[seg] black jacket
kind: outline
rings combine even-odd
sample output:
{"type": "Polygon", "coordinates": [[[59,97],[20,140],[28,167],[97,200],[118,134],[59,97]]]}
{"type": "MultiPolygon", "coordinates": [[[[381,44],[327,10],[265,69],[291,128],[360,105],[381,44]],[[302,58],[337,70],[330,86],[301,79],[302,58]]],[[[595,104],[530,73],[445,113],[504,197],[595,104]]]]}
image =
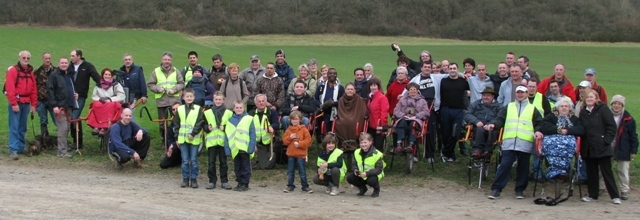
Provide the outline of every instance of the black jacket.
{"type": "Polygon", "coordinates": [[[634,118],[625,110],[622,116],[622,119],[618,127],[616,140],[614,150],[615,155],[614,156],[616,160],[625,161],[630,161],[630,154],[637,154],[638,150],[638,136],[636,128],[636,122],[634,118]]]}
{"type": "MultiPolygon", "coordinates": [[[[73,76],[73,72],[66,74],[62,73],[58,68],[54,72],[49,75],[47,85],[47,98],[48,106],[51,108],[59,107],[60,108],[66,107],[64,108],[73,107],[69,105],[70,100],[68,99],[72,99],[75,97],[69,97],[69,92],[65,80],[73,76]]],[[[70,66],[67,71],[73,71],[70,66]]]]}
{"type": "Polygon", "coordinates": [[[314,99],[305,92],[303,96],[301,97],[297,97],[293,94],[295,93],[290,93],[285,100],[285,101],[281,107],[282,115],[288,115],[291,113],[291,109],[295,106],[298,106],[298,110],[302,113],[304,117],[308,117],[312,114],[317,110],[314,99]]]}
{"type": "MultiPolygon", "coordinates": [[[[557,125],[558,117],[554,114],[553,113],[545,116],[543,120],[540,125],[540,132],[544,135],[549,135],[558,134],[558,129],[557,125]]],[[[570,121],[573,125],[573,127],[567,128],[567,135],[583,135],[584,133],[584,128],[580,120],[577,116],[574,115],[570,117],[570,121]]]]}
{"type": "MultiPolygon", "coordinates": [[[[133,98],[138,99],[142,97],[147,97],[147,87],[144,73],[143,68],[132,63],[131,67],[128,73],[126,70],[126,66],[123,65],[120,69],[125,74],[121,76],[117,76],[115,80],[118,82],[124,82],[123,86],[129,88],[129,92],[135,94],[135,97],[130,97],[131,101],[133,98]]],[[[127,96],[130,94],[126,94],[127,96]]]]}
{"type": "Polygon", "coordinates": [[[587,111],[585,105],[580,111],[580,115],[579,117],[585,129],[585,134],[582,141],[581,148],[581,156],[584,158],[600,158],[613,156],[613,151],[611,145],[612,142],[615,137],[616,128],[616,124],[613,117],[613,114],[606,104],[600,102],[595,105],[591,112],[587,111]]]}
{"type": "MultiPolygon", "coordinates": [[[[78,93],[79,98],[86,98],[89,90],[90,85],[100,84],[101,77],[94,66],[94,65],[86,61],[83,57],[82,59],[83,62],[79,66],[77,72],[74,76],[74,86],[76,93],[78,93]],[[92,78],[95,83],[96,84],[92,84],[88,81],[92,78]]],[[[70,70],[74,68],[74,65],[72,62],[69,66],[70,70]]]]}
{"type": "Polygon", "coordinates": [[[481,121],[483,124],[487,124],[495,118],[496,118],[498,114],[502,108],[502,104],[501,104],[494,100],[490,105],[486,105],[482,103],[482,100],[478,100],[470,105],[467,110],[464,116],[464,121],[465,121],[474,125],[481,121]]]}

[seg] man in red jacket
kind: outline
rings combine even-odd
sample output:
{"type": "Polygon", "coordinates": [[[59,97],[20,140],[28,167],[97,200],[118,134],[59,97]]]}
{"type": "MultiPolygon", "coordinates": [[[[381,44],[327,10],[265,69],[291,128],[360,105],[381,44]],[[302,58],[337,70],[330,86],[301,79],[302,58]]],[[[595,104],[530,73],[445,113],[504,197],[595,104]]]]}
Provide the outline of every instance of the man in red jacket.
{"type": "Polygon", "coordinates": [[[553,80],[557,81],[561,91],[561,93],[570,98],[575,104],[576,100],[576,94],[574,90],[574,87],[570,81],[565,74],[566,72],[564,64],[556,64],[554,70],[554,74],[551,76],[543,80],[539,85],[537,91],[546,96],[550,95],[549,87],[549,83],[553,80]]]}
{"type": "Polygon", "coordinates": [[[19,54],[19,62],[15,65],[8,68],[6,75],[5,89],[7,98],[9,103],[8,107],[9,121],[9,148],[10,158],[14,160],[19,160],[17,153],[24,153],[25,137],[27,126],[27,117],[29,113],[33,113],[36,109],[38,100],[36,83],[33,68],[29,63],[31,56],[30,51],[21,51],[19,54]]]}
{"type": "MultiPolygon", "coordinates": [[[[591,84],[591,88],[596,91],[599,95],[600,100],[605,103],[609,103],[608,102],[607,94],[605,88],[600,85],[596,83],[596,70],[593,68],[587,68],[585,71],[584,76],[584,80],[589,82],[591,84]]],[[[575,94],[579,96],[579,92],[577,87],[575,90],[575,94]]]]}

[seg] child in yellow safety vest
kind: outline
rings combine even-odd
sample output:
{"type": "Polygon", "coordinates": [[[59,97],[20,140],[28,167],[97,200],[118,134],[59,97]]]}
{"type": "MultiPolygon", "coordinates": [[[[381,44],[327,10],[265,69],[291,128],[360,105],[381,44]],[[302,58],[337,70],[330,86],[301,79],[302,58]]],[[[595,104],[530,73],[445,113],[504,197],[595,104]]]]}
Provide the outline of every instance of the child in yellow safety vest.
{"type": "Polygon", "coordinates": [[[221,183],[221,188],[229,190],[233,188],[228,184],[228,172],[227,157],[230,153],[229,149],[224,147],[226,138],[224,131],[224,126],[231,117],[233,113],[224,107],[225,97],[223,92],[219,91],[214,94],[213,98],[214,106],[204,112],[205,123],[204,130],[206,132],[205,137],[205,144],[208,154],[208,176],[209,182],[206,187],[206,189],[212,189],[216,188],[217,177],[216,172],[216,157],[219,157],[219,172],[221,183]]]}
{"type": "Polygon", "coordinates": [[[287,188],[283,190],[286,193],[293,191],[295,188],[294,182],[295,174],[295,169],[298,169],[303,192],[311,193],[314,191],[309,188],[306,176],[306,159],[309,146],[313,143],[309,132],[305,125],[301,125],[302,115],[300,111],[293,111],[290,115],[290,120],[291,126],[288,127],[283,137],[283,144],[287,145],[286,155],[288,156],[288,170],[287,174],[288,178],[287,188]]]}
{"type": "Polygon", "coordinates": [[[182,171],[183,181],[181,185],[182,188],[189,186],[193,188],[198,188],[197,177],[199,172],[197,158],[198,149],[202,141],[202,129],[204,122],[201,107],[193,103],[195,96],[193,89],[188,88],[183,91],[183,97],[185,104],[178,107],[176,111],[177,115],[174,119],[173,123],[177,131],[177,144],[181,151],[182,163],[182,171]]]}
{"type": "Polygon", "coordinates": [[[316,184],[327,187],[325,192],[333,196],[339,195],[339,184],[344,180],[347,169],[343,155],[343,151],[337,148],[338,141],[334,134],[326,135],[321,144],[321,150],[318,156],[317,163],[318,168],[317,175],[312,181],[316,184]]]}
{"type": "Polygon", "coordinates": [[[347,182],[359,188],[358,196],[362,196],[368,191],[367,185],[371,186],[374,190],[371,196],[374,197],[378,197],[380,192],[380,187],[379,182],[384,175],[384,171],[383,171],[385,164],[383,160],[383,153],[372,147],[371,148],[373,139],[371,135],[367,133],[360,134],[360,148],[356,150],[353,155],[353,172],[347,176],[347,182]]]}
{"type": "Polygon", "coordinates": [[[253,117],[248,115],[242,102],[236,101],[234,104],[233,109],[234,113],[225,126],[225,133],[227,141],[225,141],[225,148],[228,148],[234,161],[234,170],[238,184],[237,186],[232,189],[235,191],[247,191],[249,188],[248,184],[249,184],[252,173],[251,172],[251,164],[250,160],[254,156],[256,148],[256,130],[253,121],[253,117]]]}

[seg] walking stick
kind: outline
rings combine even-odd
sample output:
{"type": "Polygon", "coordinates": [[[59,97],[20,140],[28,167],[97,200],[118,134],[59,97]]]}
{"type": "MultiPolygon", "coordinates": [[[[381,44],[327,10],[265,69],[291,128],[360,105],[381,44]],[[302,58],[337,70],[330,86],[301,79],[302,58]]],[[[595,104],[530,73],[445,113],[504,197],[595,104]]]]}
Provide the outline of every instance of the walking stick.
{"type": "Polygon", "coordinates": [[[34,114],[35,113],[31,112],[31,119],[32,133],[34,137],[34,139],[37,139],[37,137],[35,133],[35,128],[33,123],[34,119],[34,114]]]}
{"type": "Polygon", "coordinates": [[[267,131],[270,135],[270,156],[268,161],[272,161],[274,152],[273,150],[274,148],[273,144],[274,134],[269,132],[268,131],[268,127],[269,129],[270,124],[267,117],[266,116],[263,120],[264,124],[263,129],[264,129],[266,133],[267,131]]]}
{"type": "MultiPolygon", "coordinates": [[[[61,108],[60,111],[65,113],[65,116],[68,122],[76,124],[75,125],[75,131],[76,139],[79,139],[79,130],[80,130],[79,126],[80,126],[79,122],[83,121],[88,119],[88,117],[82,118],[83,117],[78,117],[80,118],[71,120],[69,113],[68,115],[65,108],[61,108]]],[[[76,141],[76,152],[81,156],[83,156],[80,150],[79,149],[79,141],[76,141]]],[[[90,110],[88,115],[90,114],[92,110],[90,110]]]]}

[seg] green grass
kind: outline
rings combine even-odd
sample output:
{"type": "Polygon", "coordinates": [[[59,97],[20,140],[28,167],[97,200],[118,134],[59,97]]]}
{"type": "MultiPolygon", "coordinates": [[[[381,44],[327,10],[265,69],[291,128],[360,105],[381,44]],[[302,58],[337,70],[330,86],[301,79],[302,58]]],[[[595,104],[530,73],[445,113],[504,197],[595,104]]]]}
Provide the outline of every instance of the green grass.
{"type": "MultiPolygon", "coordinates": [[[[449,59],[460,64],[465,57],[473,57],[477,64],[486,63],[491,71],[495,71],[498,62],[503,61],[506,53],[511,51],[518,55],[527,55],[531,60],[531,67],[543,77],[550,76],[555,63],[566,64],[568,76],[575,85],[581,81],[584,69],[591,66],[598,71],[598,83],[605,87],[609,95],[620,94],[627,96],[627,109],[633,114],[640,114],[640,101],[633,98],[640,82],[636,74],[638,68],[636,59],[640,56],[640,44],[630,43],[614,43],[500,42],[465,41],[407,37],[367,37],[351,35],[280,35],[229,37],[223,36],[193,37],[171,32],[151,30],[89,30],[13,27],[0,27],[0,37],[3,45],[0,49],[0,66],[7,67],[16,63],[18,51],[27,49],[32,53],[32,65],[39,67],[41,54],[46,51],[53,54],[55,64],[60,56],[68,57],[71,49],[78,48],[83,50],[85,58],[100,70],[106,67],[114,68],[122,66],[122,54],[133,53],[135,63],[144,67],[148,76],[152,69],[159,65],[161,53],[168,50],[174,54],[174,65],[181,68],[187,64],[187,53],[193,49],[200,54],[200,64],[209,69],[212,55],[219,53],[223,55],[226,64],[237,63],[243,68],[248,67],[250,55],[260,55],[263,65],[274,60],[275,51],[281,49],[285,50],[289,65],[297,71],[297,67],[311,58],[316,58],[320,64],[329,64],[338,70],[340,78],[344,81],[352,80],[352,70],[369,62],[374,65],[375,74],[386,80],[395,66],[396,54],[390,50],[390,43],[398,43],[411,58],[416,58],[420,51],[429,49],[435,60],[449,59]]],[[[426,163],[419,162],[416,173],[410,175],[417,183],[423,179],[442,178],[466,184],[466,158],[453,166],[438,163],[434,174],[426,163]]],[[[75,157],[72,164],[106,169],[111,167],[106,155],[95,147],[99,142],[89,135],[90,129],[84,129],[86,149],[83,157],[75,157]]],[[[153,138],[149,164],[154,166],[142,172],[153,174],[158,173],[157,164],[163,151],[159,146],[160,138],[153,138]]],[[[405,182],[400,170],[402,158],[389,173],[386,181],[405,182]]],[[[137,118],[139,122],[151,132],[152,137],[159,137],[157,124],[149,122],[147,118],[137,118]]],[[[283,171],[267,171],[264,176],[256,178],[268,180],[283,171]]],[[[640,163],[634,162],[632,168],[632,176],[640,174],[640,163]]],[[[32,159],[50,163],[58,160],[49,157],[32,159]]],[[[0,127],[0,137],[8,134],[8,127],[0,127]]],[[[0,109],[7,109],[7,99],[1,99],[0,109]]],[[[179,171],[175,169],[168,172],[175,177],[179,177],[179,171]]],[[[152,97],[146,105],[152,107],[156,104],[152,97]]],[[[7,140],[2,138],[0,145],[6,146],[7,140]]],[[[26,138],[31,139],[32,135],[30,127],[26,138]]],[[[6,114],[0,114],[0,120],[6,118],[6,114]]],[[[155,108],[149,108],[155,117],[155,108]]],[[[88,112],[88,103],[83,112],[88,112]]],[[[39,132],[36,118],[36,132],[39,132]]],[[[49,125],[51,132],[55,126],[49,125]]],[[[6,149],[1,155],[6,157],[6,149]]],[[[640,182],[634,178],[635,185],[640,182]]]]}

